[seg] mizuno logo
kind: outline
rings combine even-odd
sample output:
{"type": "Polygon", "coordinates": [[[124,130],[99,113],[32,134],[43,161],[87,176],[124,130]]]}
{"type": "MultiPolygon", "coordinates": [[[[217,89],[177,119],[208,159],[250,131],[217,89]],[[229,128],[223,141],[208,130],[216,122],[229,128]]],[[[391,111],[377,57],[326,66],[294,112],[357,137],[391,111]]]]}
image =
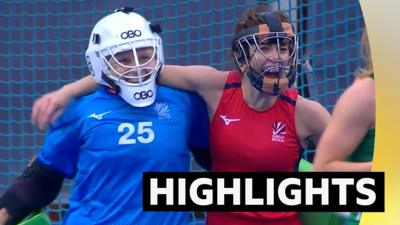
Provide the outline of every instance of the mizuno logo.
{"type": "Polygon", "coordinates": [[[228,118],[224,115],[220,115],[220,118],[224,121],[225,125],[228,125],[232,122],[236,122],[241,120],[239,119],[232,119],[228,118]]]}
{"type": "Polygon", "coordinates": [[[100,114],[92,113],[92,114],[87,117],[89,118],[93,118],[98,120],[102,120],[103,116],[112,112],[110,111],[106,112],[100,114]]]}

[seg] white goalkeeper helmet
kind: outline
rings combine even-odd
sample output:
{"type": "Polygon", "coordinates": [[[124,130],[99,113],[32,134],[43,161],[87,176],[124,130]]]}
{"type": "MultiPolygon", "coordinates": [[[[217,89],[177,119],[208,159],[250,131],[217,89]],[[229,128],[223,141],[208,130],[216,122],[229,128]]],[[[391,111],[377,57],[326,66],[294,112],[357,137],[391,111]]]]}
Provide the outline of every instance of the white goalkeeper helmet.
{"type": "Polygon", "coordinates": [[[162,68],[164,60],[163,56],[162,41],[158,34],[162,31],[159,25],[153,25],[142,16],[133,12],[133,8],[124,7],[101,19],[93,28],[86,53],[86,58],[89,69],[96,81],[100,84],[107,85],[113,89],[127,102],[133,106],[138,107],[143,107],[151,105],[155,101],[156,95],[156,78],[159,74],[162,68]]]}

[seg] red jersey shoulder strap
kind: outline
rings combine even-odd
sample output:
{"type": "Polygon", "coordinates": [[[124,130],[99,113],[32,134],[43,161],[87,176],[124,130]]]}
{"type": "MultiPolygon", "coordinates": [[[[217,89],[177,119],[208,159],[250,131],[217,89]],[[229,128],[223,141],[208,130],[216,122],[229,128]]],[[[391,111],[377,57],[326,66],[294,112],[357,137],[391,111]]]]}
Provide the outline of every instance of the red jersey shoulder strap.
{"type": "Polygon", "coordinates": [[[280,99],[284,101],[293,106],[297,105],[296,104],[298,95],[298,91],[296,89],[288,88],[283,94],[279,96],[279,100],[280,99]]]}
{"type": "Polygon", "coordinates": [[[230,71],[228,75],[228,77],[225,84],[224,89],[239,88],[241,84],[241,74],[237,71],[230,71]]]}

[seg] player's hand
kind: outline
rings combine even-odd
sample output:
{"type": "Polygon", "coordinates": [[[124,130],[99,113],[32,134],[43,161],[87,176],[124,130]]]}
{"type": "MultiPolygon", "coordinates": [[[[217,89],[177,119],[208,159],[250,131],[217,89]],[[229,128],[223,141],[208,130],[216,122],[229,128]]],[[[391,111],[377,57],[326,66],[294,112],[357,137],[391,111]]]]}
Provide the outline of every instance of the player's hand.
{"type": "Polygon", "coordinates": [[[34,103],[32,109],[31,117],[31,121],[39,130],[44,131],[49,124],[53,124],[54,122],[60,115],[64,110],[71,98],[71,97],[62,91],[62,89],[46,94],[37,99],[34,103]]]}

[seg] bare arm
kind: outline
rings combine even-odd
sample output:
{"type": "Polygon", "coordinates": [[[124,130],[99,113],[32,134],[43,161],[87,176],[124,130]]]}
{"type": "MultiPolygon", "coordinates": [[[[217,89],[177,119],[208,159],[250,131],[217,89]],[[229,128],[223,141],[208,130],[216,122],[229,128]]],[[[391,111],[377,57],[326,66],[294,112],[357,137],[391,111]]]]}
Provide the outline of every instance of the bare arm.
{"type": "Polygon", "coordinates": [[[36,126],[42,131],[46,128],[49,123],[53,123],[59,116],[63,111],[68,104],[71,99],[78,96],[84,95],[93,91],[97,89],[97,84],[94,80],[91,75],[89,75],[79,80],[64,86],[60,89],[49,93],[42,96],[34,102],[32,109],[31,118],[32,123],[36,126]]]}
{"type": "Polygon", "coordinates": [[[323,135],[317,148],[317,152],[314,161],[315,169],[322,171],[370,171],[371,167],[371,162],[347,162],[346,160],[354,151],[360,143],[365,135],[375,124],[375,103],[373,82],[372,79],[363,79],[354,83],[349,89],[347,89],[339,99],[334,109],[332,119],[323,135]]]}
{"type": "Polygon", "coordinates": [[[196,65],[186,66],[170,65],[166,65],[163,69],[159,80],[161,84],[184,90],[196,92],[207,92],[202,90],[205,89],[210,90],[215,89],[222,89],[226,80],[227,72],[218,70],[212,67],[208,66],[196,65]]]}
{"type": "Polygon", "coordinates": [[[209,114],[213,114],[214,111],[218,103],[224,87],[228,72],[224,71],[220,71],[212,67],[206,66],[196,65],[188,66],[166,65],[162,71],[161,75],[159,80],[160,84],[184,90],[195,92],[199,94],[205,101],[209,109],[209,114]]]}
{"type": "Polygon", "coordinates": [[[319,103],[315,101],[309,100],[299,96],[298,101],[296,108],[296,130],[301,144],[304,148],[308,148],[310,144],[315,145],[315,147],[318,143],[322,134],[327,126],[330,119],[330,115],[328,111],[319,103]]]}

